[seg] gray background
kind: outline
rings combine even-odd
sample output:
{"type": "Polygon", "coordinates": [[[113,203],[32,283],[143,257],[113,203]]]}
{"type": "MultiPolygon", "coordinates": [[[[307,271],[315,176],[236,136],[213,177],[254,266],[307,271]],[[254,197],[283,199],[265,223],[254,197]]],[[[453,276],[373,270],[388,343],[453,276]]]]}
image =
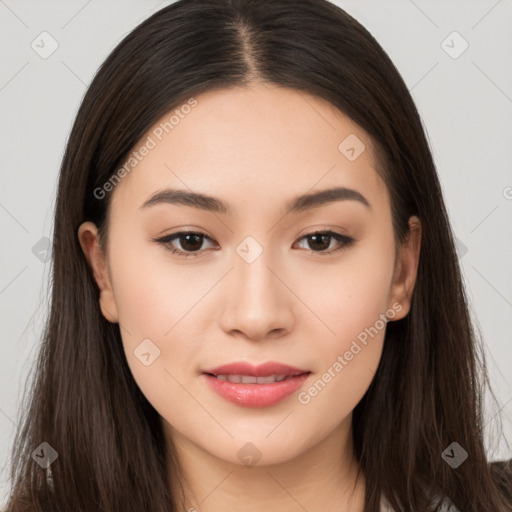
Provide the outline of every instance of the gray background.
{"type": "MultiPolygon", "coordinates": [[[[335,1],[368,28],[392,58],[410,89],[421,114],[435,158],[452,224],[459,242],[460,258],[476,326],[482,331],[491,379],[499,403],[487,402],[487,434],[495,434],[501,412],[507,440],[512,441],[512,235],[512,65],[512,2],[508,0],[450,1],[416,0],[374,1],[335,1]]],[[[1,324],[0,397],[0,503],[6,491],[7,457],[12,442],[24,381],[33,364],[47,304],[49,266],[47,244],[52,235],[52,219],[58,170],[72,122],[82,97],[97,68],[126,33],[168,2],[118,1],[28,1],[0,0],[0,39],[2,70],[0,78],[1,137],[0,220],[2,239],[0,285],[1,324]],[[53,38],[59,46],[47,59],[39,55],[51,48],[53,38]],[[51,36],[39,36],[45,30],[51,36]]],[[[502,440],[487,444],[490,460],[512,457],[511,451],[502,440]]]]}

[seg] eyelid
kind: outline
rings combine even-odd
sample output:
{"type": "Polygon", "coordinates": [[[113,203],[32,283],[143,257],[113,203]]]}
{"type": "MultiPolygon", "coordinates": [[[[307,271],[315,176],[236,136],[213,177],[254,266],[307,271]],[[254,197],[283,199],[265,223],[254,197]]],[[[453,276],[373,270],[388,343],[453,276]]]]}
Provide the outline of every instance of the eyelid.
{"type": "MultiPolygon", "coordinates": [[[[320,251],[306,250],[315,257],[318,256],[328,256],[342,251],[355,243],[357,239],[330,229],[318,229],[305,233],[296,239],[295,243],[314,235],[325,235],[335,240],[342,245],[334,249],[320,251]]],[[[190,230],[181,230],[159,238],[153,238],[152,241],[161,244],[170,252],[180,257],[196,257],[200,256],[207,251],[202,250],[194,251],[184,251],[175,248],[169,249],[169,245],[175,240],[186,235],[197,235],[212,242],[216,241],[200,230],[190,230]]]]}

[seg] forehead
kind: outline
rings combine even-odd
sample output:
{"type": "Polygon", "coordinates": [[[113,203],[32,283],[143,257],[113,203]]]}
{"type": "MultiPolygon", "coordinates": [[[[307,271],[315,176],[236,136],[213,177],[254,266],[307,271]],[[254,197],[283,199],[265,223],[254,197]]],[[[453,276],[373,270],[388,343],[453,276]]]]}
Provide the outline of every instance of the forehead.
{"type": "Polygon", "coordinates": [[[175,107],[154,124],[141,139],[125,163],[126,172],[114,191],[112,206],[139,208],[150,195],[165,187],[180,188],[220,197],[233,210],[261,208],[262,203],[278,202],[280,206],[291,198],[306,192],[337,186],[351,188],[374,198],[372,203],[387,202],[386,188],[377,172],[372,141],[364,131],[328,102],[304,92],[266,84],[253,84],[247,87],[206,92],[175,107]]]}

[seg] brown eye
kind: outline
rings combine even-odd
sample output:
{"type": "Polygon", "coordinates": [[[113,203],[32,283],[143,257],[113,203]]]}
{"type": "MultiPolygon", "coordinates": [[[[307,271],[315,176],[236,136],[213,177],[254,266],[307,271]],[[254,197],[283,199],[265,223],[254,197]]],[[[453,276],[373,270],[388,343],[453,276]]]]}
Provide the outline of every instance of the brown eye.
{"type": "Polygon", "coordinates": [[[196,256],[205,251],[201,251],[205,239],[213,242],[213,240],[203,233],[188,231],[182,231],[184,232],[179,232],[154,240],[155,241],[163,245],[174,254],[185,257],[192,256],[196,256]],[[180,248],[176,248],[175,241],[178,241],[180,248]]]}
{"type": "Polygon", "coordinates": [[[353,238],[331,231],[318,231],[304,236],[300,240],[306,239],[308,245],[312,252],[317,253],[320,255],[327,255],[347,248],[355,241],[353,238]],[[339,244],[335,249],[328,250],[333,239],[339,244]]]}
{"type": "Polygon", "coordinates": [[[196,234],[185,234],[177,237],[180,242],[181,247],[186,251],[196,251],[200,249],[203,243],[203,239],[202,235],[196,234]]]}
{"type": "MultiPolygon", "coordinates": [[[[201,250],[205,240],[212,242],[214,241],[205,234],[200,232],[186,231],[182,231],[154,240],[165,247],[174,254],[185,257],[197,256],[206,251],[201,250]],[[176,242],[180,244],[176,248],[176,242]]],[[[318,231],[304,236],[299,240],[307,240],[307,244],[310,251],[319,255],[329,255],[347,248],[356,241],[352,238],[332,231],[318,231]],[[338,243],[338,247],[329,249],[333,240],[338,243]]]]}

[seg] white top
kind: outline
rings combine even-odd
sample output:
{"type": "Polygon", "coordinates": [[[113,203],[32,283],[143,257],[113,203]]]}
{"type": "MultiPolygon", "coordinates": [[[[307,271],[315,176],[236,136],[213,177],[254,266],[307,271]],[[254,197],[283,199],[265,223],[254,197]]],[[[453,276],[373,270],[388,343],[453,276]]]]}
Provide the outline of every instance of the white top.
{"type": "MultiPolygon", "coordinates": [[[[449,498],[444,498],[441,503],[439,503],[436,512],[460,512],[460,510],[453,504],[449,498]]],[[[389,504],[384,495],[381,500],[381,508],[380,512],[396,512],[389,504]]],[[[440,501],[439,495],[434,498],[436,502],[440,501]]]]}

